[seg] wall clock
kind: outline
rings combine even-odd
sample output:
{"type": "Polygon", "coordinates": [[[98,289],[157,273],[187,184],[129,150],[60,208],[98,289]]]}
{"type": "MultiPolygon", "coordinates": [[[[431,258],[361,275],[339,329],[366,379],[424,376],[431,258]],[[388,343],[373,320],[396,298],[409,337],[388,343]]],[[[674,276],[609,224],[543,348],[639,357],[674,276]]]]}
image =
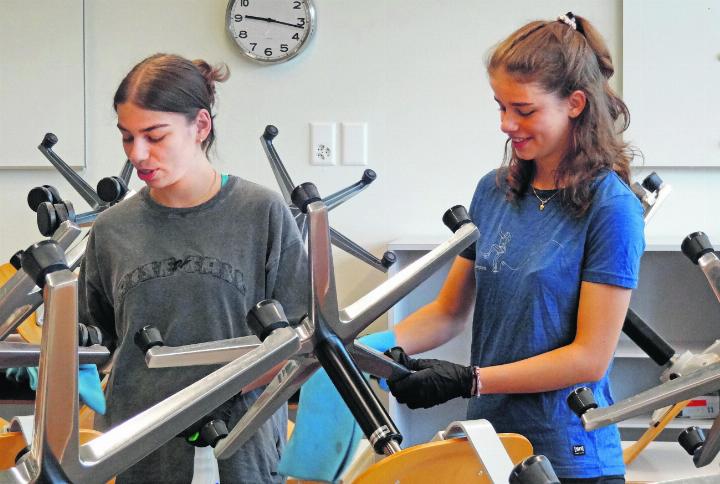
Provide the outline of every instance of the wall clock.
{"type": "Polygon", "coordinates": [[[284,62],[296,56],[307,46],[313,35],[316,25],[315,9],[312,0],[230,0],[226,12],[226,23],[228,33],[244,55],[253,60],[262,63],[279,63],[284,62]]]}

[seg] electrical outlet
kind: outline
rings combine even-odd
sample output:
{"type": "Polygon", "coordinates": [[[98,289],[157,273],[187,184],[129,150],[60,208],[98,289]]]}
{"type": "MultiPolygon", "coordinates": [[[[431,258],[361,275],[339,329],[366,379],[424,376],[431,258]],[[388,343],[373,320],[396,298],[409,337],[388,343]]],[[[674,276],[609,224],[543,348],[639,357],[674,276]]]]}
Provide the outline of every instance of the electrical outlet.
{"type": "Polygon", "coordinates": [[[329,122],[310,122],[310,164],[315,165],[336,165],[336,124],[329,122]]]}

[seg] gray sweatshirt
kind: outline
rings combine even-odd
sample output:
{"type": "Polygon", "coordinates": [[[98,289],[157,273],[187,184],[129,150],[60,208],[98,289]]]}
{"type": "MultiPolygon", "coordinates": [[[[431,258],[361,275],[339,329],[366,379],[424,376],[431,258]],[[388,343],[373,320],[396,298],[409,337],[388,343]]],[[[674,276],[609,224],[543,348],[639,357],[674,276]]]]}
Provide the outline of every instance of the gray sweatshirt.
{"type": "MultiPolygon", "coordinates": [[[[175,346],[250,335],[245,317],[251,306],[264,299],[272,298],[281,302],[289,319],[294,323],[307,311],[308,291],[307,256],[297,227],[285,203],[279,195],[258,185],[236,177],[231,177],[217,195],[207,202],[193,208],[168,208],[154,202],[145,187],[135,196],[101,213],[93,226],[80,274],[80,320],[100,327],[117,338],[114,363],[107,392],[108,404],[106,416],[100,417],[99,428],[111,428],[191,384],[218,367],[207,366],[158,369],[147,369],[143,354],[133,343],[133,335],[146,324],[159,328],[166,345],[175,346]]],[[[254,483],[283,482],[275,471],[286,439],[287,410],[284,406],[232,458],[219,462],[221,481],[227,483],[254,483]]],[[[194,448],[178,437],[119,476],[117,482],[191,482],[194,448]]],[[[228,416],[230,429],[259,395],[261,389],[234,397],[228,416]]]]}

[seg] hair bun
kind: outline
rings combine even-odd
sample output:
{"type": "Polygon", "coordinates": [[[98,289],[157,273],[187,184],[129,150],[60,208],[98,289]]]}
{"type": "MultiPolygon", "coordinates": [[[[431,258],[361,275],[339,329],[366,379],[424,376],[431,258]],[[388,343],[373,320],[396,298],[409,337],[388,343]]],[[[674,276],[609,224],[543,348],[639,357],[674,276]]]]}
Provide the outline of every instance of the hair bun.
{"type": "Polygon", "coordinates": [[[192,60],[193,65],[199,70],[205,80],[206,85],[211,96],[211,104],[214,104],[215,92],[216,94],[215,85],[216,82],[224,82],[229,78],[230,74],[228,66],[224,63],[222,63],[212,66],[204,60],[200,59],[192,60]]]}

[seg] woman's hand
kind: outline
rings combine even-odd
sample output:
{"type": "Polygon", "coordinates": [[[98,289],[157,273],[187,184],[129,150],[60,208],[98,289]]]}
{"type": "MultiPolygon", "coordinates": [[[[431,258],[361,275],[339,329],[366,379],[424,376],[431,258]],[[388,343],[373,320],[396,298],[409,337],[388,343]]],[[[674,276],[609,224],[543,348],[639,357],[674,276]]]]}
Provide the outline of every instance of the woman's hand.
{"type": "Polygon", "coordinates": [[[411,359],[400,346],[390,349],[386,354],[402,365],[413,371],[410,375],[394,380],[389,380],[388,383],[391,393],[395,396],[399,403],[405,403],[410,409],[423,408],[429,408],[457,397],[469,398],[471,396],[474,382],[474,372],[472,366],[464,366],[443,360],[429,359],[411,359]]]}

